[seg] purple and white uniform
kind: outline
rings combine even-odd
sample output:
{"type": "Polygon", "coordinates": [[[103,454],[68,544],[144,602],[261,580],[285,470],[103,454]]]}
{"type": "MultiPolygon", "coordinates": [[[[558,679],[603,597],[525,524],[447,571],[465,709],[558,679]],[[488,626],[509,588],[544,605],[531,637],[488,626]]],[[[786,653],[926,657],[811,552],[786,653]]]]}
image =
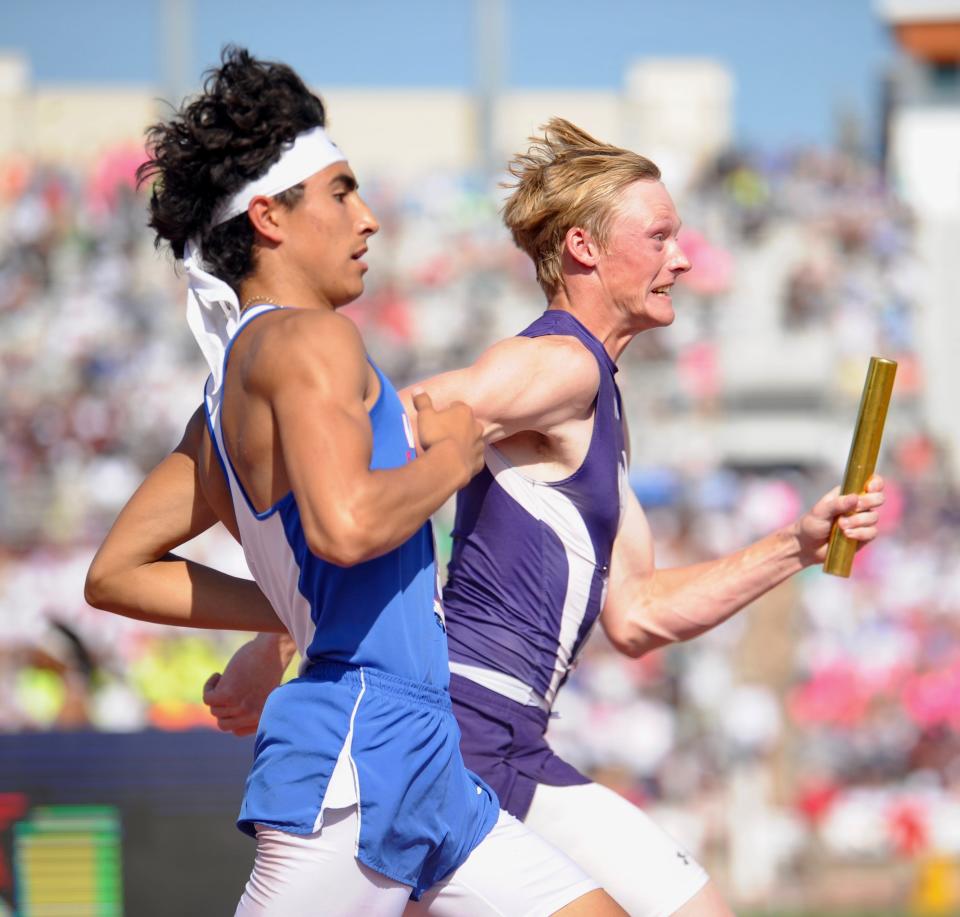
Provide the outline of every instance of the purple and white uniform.
{"type": "Polygon", "coordinates": [[[600,374],[590,445],[582,465],[566,479],[547,483],[527,477],[492,446],[485,451],[485,467],[458,496],[453,552],[444,598],[452,677],[451,692],[462,733],[461,747],[466,763],[497,790],[503,808],[524,819],[538,783],[559,786],[589,783],[588,779],[553,753],[544,739],[551,706],[597,620],[604,601],[612,549],[621,518],[627,484],[626,455],[620,396],[614,377],[618,369],[601,344],[571,313],[550,309],[520,334],[529,337],[560,335],[577,338],[596,358],[600,374]]]}
{"type": "Polygon", "coordinates": [[[461,752],[467,765],[497,791],[501,806],[569,856],[622,905],[632,917],[662,917],[674,913],[703,888],[710,878],[684,847],[659,828],[643,811],[607,788],[594,783],[552,752],[545,738],[551,705],[597,620],[604,601],[611,555],[627,493],[625,441],[615,365],[601,344],[572,314],[550,309],[522,333],[526,336],[561,335],[576,338],[597,360],[600,376],[589,448],[580,468],[564,480],[546,483],[528,478],[492,446],[485,451],[485,467],[458,496],[453,555],[444,594],[451,674],[450,692],[461,733],[461,752]]]}

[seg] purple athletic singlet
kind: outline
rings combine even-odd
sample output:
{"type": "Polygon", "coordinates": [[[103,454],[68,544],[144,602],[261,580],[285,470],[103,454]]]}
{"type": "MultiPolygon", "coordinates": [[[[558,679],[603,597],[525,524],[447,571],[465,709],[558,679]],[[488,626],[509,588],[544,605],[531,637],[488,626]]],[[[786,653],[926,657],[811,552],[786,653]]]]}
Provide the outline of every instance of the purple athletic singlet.
{"type": "Polygon", "coordinates": [[[613,378],[617,368],[601,344],[571,313],[550,309],[521,333],[524,337],[560,335],[577,338],[596,358],[600,373],[590,445],[582,465],[566,479],[549,483],[532,480],[512,465],[495,447],[487,447],[484,468],[458,496],[453,551],[444,597],[452,676],[451,692],[462,733],[461,748],[467,765],[497,790],[503,808],[520,818],[526,815],[537,783],[566,786],[590,781],[552,752],[544,737],[552,703],[598,618],[604,599],[613,543],[619,526],[627,484],[625,444],[619,392],[613,378]]]}

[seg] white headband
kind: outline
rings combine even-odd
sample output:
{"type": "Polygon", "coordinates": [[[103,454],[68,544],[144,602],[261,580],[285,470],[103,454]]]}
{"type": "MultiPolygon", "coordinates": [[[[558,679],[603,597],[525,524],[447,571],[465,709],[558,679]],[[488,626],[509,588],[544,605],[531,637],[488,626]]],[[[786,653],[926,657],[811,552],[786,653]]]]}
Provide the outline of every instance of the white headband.
{"type": "MultiPolygon", "coordinates": [[[[183,261],[188,278],[187,311],[188,324],[208,364],[213,378],[210,393],[216,392],[222,384],[223,363],[227,347],[239,324],[241,309],[236,293],[225,281],[206,271],[199,237],[186,242],[183,261]]],[[[346,157],[327,137],[323,129],[318,127],[300,134],[265,175],[251,182],[215,209],[210,226],[216,226],[246,211],[251,200],[258,195],[272,196],[290,188],[336,162],[344,161],[346,157]]]]}
{"type": "Polygon", "coordinates": [[[218,206],[214,211],[210,225],[216,226],[246,211],[253,198],[257,196],[272,196],[283,192],[336,162],[345,161],[346,157],[328,137],[322,127],[317,127],[300,134],[263,176],[250,182],[218,206]]]}

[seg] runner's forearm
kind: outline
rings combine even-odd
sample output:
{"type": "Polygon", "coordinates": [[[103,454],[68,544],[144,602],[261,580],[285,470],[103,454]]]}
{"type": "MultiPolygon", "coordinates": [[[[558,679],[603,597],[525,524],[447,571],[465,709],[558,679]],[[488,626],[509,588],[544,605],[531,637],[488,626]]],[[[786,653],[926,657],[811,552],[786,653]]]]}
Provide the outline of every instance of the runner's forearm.
{"type": "Polygon", "coordinates": [[[657,569],[637,585],[630,603],[625,637],[632,655],[638,655],[663,644],[689,640],[713,628],[803,568],[795,535],[788,528],[776,532],[735,553],[714,560],[679,568],[657,569]]]}
{"type": "Polygon", "coordinates": [[[301,507],[301,517],[308,546],[316,555],[342,566],[351,566],[389,552],[409,539],[449,497],[468,482],[469,476],[456,444],[451,440],[444,440],[435,445],[415,461],[398,468],[372,471],[354,491],[348,504],[342,506],[331,527],[329,507],[323,507],[311,514],[308,507],[301,507]]]}
{"type": "Polygon", "coordinates": [[[284,628],[266,598],[255,583],[170,554],[160,560],[132,567],[109,570],[92,565],[85,587],[85,599],[93,606],[142,621],[199,628],[283,633],[284,628]]]}

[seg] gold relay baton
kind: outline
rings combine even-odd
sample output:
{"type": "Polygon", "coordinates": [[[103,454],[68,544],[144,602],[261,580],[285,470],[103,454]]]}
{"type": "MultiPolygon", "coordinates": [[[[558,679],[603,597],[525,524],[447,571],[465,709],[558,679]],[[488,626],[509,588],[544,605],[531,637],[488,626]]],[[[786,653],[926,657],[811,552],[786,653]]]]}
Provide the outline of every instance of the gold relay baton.
{"type": "MultiPolygon", "coordinates": [[[[841,494],[862,493],[875,469],[884,426],[897,368],[896,361],[874,356],[870,359],[841,490],[841,494]]],[[[823,572],[838,576],[849,577],[858,543],[844,535],[836,519],[830,537],[823,572]]]]}

